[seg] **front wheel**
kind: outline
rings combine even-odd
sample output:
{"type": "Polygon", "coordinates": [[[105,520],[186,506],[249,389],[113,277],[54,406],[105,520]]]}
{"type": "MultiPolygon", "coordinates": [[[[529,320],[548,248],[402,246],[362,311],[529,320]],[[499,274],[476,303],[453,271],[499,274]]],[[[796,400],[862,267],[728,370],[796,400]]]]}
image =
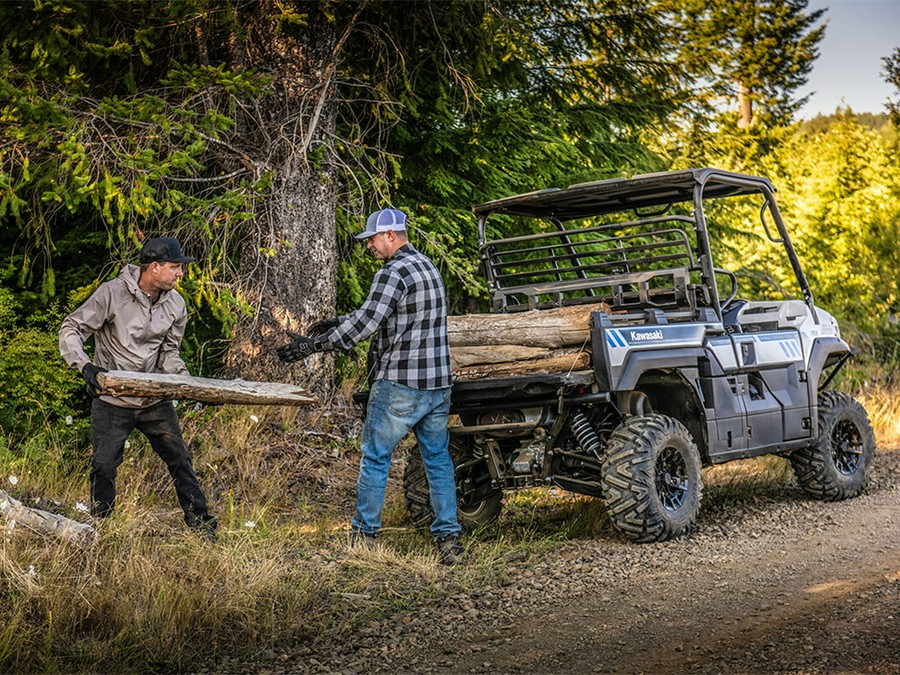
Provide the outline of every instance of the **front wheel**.
{"type": "Polygon", "coordinates": [[[602,486],[612,524],[627,537],[641,543],[663,541],[684,535],[694,527],[699,510],[702,492],[701,463],[698,449],[687,429],[676,420],[660,413],[625,419],[610,436],[602,471],[602,486]]]}
{"type": "MultiPolygon", "coordinates": [[[[457,515],[461,526],[467,530],[474,530],[492,523],[499,517],[502,504],[502,490],[491,488],[491,478],[486,464],[483,459],[474,457],[470,443],[460,439],[451,438],[450,451],[455,468],[457,497],[457,515]]],[[[430,502],[430,493],[425,468],[417,446],[410,454],[403,476],[404,502],[411,519],[416,526],[426,527],[433,521],[434,515],[430,502]]]]}
{"type": "Polygon", "coordinates": [[[814,445],[794,451],[789,457],[799,485],[809,494],[825,501],[835,501],[858,496],[865,487],[869,468],[874,458],[875,445],[874,434],[863,406],[846,393],[828,391],[820,393],[818,412],[818,439],[814,445]]]}

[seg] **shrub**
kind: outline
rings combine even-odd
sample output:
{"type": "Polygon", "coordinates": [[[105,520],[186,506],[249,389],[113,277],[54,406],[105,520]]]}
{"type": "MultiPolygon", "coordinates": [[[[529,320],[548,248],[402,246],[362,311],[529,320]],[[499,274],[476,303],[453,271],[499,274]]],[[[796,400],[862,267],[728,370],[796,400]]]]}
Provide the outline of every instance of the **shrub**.
{"type": "Polygon", "coordinates": [[[84,416],[85,397],[80,395],[83,385],[80,377],[61,360],[58,350],[57,319],[52,313],[30,318],[25,326],[17,326],[14,321],[17,306],[10,291],[0,286],[0,426],[7,441],[13,446],[43,430],[51,429],[63,437],[74,430],[73,419],[84,416]]]}

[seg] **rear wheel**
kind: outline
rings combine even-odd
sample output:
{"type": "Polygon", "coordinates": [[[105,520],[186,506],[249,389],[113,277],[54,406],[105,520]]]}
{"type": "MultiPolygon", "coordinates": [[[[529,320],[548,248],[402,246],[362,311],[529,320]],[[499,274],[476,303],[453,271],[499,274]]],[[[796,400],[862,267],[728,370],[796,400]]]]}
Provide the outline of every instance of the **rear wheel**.
{"type": "MultiPolygon", "coordinates": [[[[485,460],[475,457],[472,451],[470,439],[451,438],[450,451],[454,462],[456,478],[458,517],[460,524],[464,529],[471,530],[490,524],[499,517],[502,504],[502,491],[491,487],[491,479],[485,460]]],[[[430,493],[423,461],[417,447],[410,454],[403,477],[404,499],[408,513],[414,524],[421,527],[426,527],[435,519],[430,502],[430,493]]]]}
{"type": "Polygon", "coordinates": [[[698,450],[689,432],[679,421],[664,415],[652,414],[628,419],[619,425],[610,437],[602,472],[602,485],[609,515],[614,526],[627,537],[642,543],[668,540],[688,533],[694,525],[699,511],[702,491],[701,462],[698,450]]]}
{"type": "Polygon", "coordinates": [[[826,501],[835,501],[858,496],[865,487],[869,468],[874,458],[875,445],[874,434],[864,408],[850,396],[841,392],[826,391],[819,394],[818,423],[818,441],[813,445],[793,452],[789,458],[799,484],[808,494],[826,501]]]}

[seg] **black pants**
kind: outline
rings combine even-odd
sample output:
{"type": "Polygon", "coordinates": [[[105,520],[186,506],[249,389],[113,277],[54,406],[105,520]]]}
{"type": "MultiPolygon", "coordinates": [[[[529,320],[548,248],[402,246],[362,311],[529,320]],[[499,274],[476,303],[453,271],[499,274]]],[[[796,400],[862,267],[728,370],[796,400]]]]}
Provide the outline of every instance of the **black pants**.
{"type": "Polygon", "coordinates": [[[154,451],[166,464],[173,480],[179,503],[185,515],[185,522],[192,527],[215,527],[215,519],[208,514],[207,502],[193,468],[190,455],[183,439],[173,403],[166,401],[147,408],[135,409],[116,406],[95,398],[92,403],[91,422],[91,438],[93,450],[90,475],[91,511],[94,516],[106,517],[113,511],[116,491],[115,484],[117,471],[123,460],[124,444],[131,431],[136,428],[147,437],[154,451]]]}

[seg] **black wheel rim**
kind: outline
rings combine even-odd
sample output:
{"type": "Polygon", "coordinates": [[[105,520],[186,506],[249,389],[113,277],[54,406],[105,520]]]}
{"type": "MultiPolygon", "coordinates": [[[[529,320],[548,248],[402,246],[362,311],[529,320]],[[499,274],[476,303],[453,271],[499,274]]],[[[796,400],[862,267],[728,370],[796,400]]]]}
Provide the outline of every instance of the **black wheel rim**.
{"type": "Polygon", "coordinates": [[[838,423],[833,430],[831,442],[831,457],[836,468],[842,475],[851,475],[857,472],[861,463],[863,452],[863,444],[861,435],[858,428],[852,421],[845,420],[838,423]]]}
{"type": "Polygon", "coordinates": [[[679,509],[687,501],[690,485],[687,475],[687,468],[683,455],[675,448],[666,446],[658,456],[656,463],[656,487],[658,496],[665,509],[672,511],[679,509]]]}
{"type": "Polygon", "coordinates": [[[459,510],[469,513],[474,513],[481,509],[485,501],[498,491],[491,486],[491,477],[485,462],[478,462],[474,464],[468,462],[463,466],[457,466],[456,472],[457,494],[457,502],[459,510]]]}

